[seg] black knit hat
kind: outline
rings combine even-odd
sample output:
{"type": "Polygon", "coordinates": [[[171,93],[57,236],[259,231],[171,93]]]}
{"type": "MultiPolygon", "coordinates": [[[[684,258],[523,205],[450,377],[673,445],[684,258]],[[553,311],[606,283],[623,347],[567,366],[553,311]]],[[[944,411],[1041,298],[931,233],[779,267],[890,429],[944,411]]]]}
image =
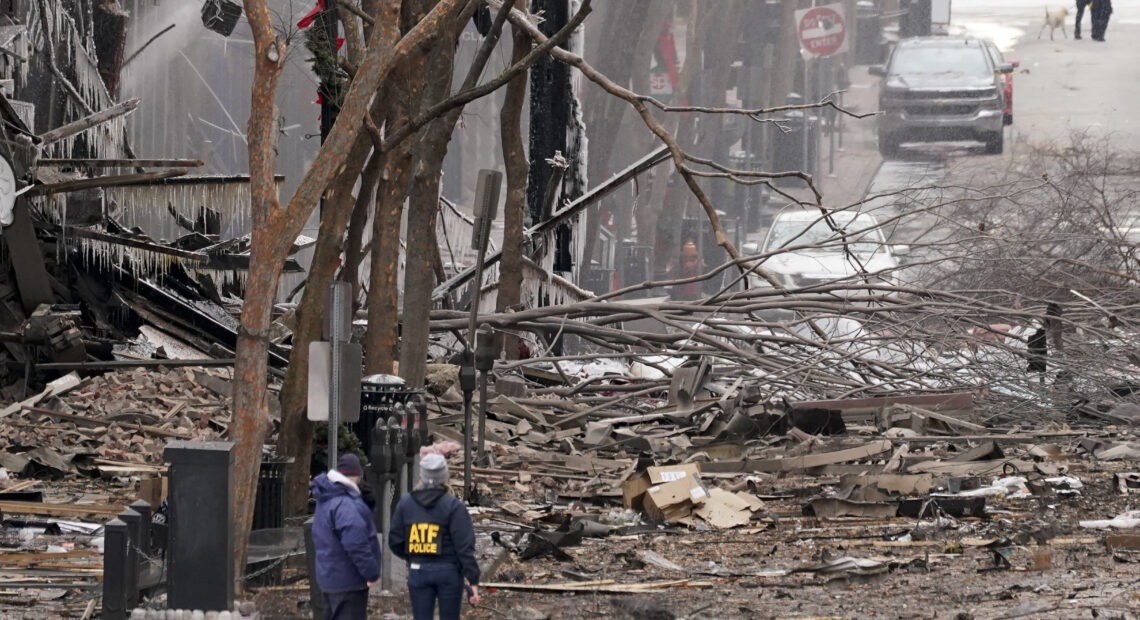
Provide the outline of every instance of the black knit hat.
{"type": "Polygon", "coordinates": [[[337,471],[346,476],[359,476],[363,474],[363,468],[357,455],[350,452],[341,455],[337,462],[337,471]]]}

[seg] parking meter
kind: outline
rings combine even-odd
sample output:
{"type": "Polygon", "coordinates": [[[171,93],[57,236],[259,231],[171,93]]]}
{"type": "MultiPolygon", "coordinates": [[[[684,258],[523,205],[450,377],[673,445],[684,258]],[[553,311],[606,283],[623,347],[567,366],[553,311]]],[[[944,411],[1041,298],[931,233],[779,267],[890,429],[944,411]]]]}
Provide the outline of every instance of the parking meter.
{"type": "Polygon", "coordinates": [[[474,360],[474,368],[482,373],[486,373],[494,368],[494,362],[498,358],[500,349],[500,343],[497,333],[487,326],[482,326],[477,332],[476,344],[474,360]]]}
{"type": "Polygon", "coordinates": [[[407,442],[405,456],[404,483],[409,490],[414,489],[417,482],[417,471],[419,451],[422,444],[420,435],[415,428],[417,419],[412,406],[403,405],[404,425],[407,442]]]}
{"type": "MultiPolygon", "coordinates": [[[[380,475],[380,498],[377,517],[382,541],[386,541],[391,528],[391,522],[397,500],[399,467],[403,455],[399,450],[401,436],[398,420],[394,415],[386,419],[378,418],[373,431],[373,467],[380,475]]],[[[381,556],[381,588],[390,590],[392,586],[392,554],[384,553],[381,556]]]]}
{"type": "Polygon", "coordinates": [[[482,326],[477,332],[474,366],[480,372],[480,409],[478,427],[478,433],[479,441],[477,451],[477,461],[480,466],[487,466],[485,447],[485,433],[487,406],[487,396],[488,374],[492,369],[501,349],[499,335],[488,326],[482,326]]]}
{"type": "Polygon", "coordinates": [[[387,431],[384,419],[381,418],[376,420],[371,432],[372,441],[369,454],[370,464],[378,482],[382,482],[385,476],[388,472],[391,459],[389,454],[390,448],[387,443],[387,431]]]}
{"type": "Polygon", "coordinates": [[[409,400],[407,406],[409,415],[414,413],[417,419],[417,430],[419,437],[419,442],[420,446],[428,445],[429,441],[428,412],[426,400],[422,394],[416,392],[409,400]]]}
{"type": "Polygon", "coordinates": [[[394,491],[399,497],[411,490],[406,486],[404,473],[405,467],[407,440],[407,432],[402,426],[402,417],[403,410],[402,405],[395,405],[392,409],[392,414],[388,419],[391,447],[391,465],[394,481],[394,491]]]}
{"type": "Polygon", "coordinates": [[[384,505],[390,504],[395,494],[395,483],[398,470],[393,468],[393,447],[390,430],[385,419],[379,418],[375,423],[372,433],[372,443],[370,455],[372,469],[376,476],[377,490],[381,500],[377,508],[377,526],[382,525],[381,519],[385,512],[384,505]]]}
{"type": "Polygon", "coordinates": [[[473,352],[468,348],[461,353],[458,377],[463,396],[464,412],[463,445],[464,451],[464,499],[471,505],[475,504],[474,489],[471,470],[473,457],[472,448],[473,427],[472,398],[476,385],[476,372],[473,352]]]}

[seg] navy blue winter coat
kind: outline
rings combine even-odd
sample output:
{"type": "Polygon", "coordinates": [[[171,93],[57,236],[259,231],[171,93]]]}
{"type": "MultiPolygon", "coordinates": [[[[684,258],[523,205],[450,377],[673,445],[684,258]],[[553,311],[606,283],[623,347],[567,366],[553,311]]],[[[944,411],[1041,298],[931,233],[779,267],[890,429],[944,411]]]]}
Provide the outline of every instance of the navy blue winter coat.
{"type": "Polygon", "coordinates": [[[475,536],[472,521],[464,503],[440,487],[427,487],[405,494],[398,503],[388,536],[388,545],[392,552],[405,561],[422,563],[441,562],[454,564],[470,584],[475,585],[479,584],[480,570],[475,555],[475,536]]]}
{"type": "Polygon", "coordinates": [[[359,489],[345,476],[334,470],[318,476],[311,482],[311,492],[317,503],[312,532],[316,555],[317,581],[322,591],[332,593],[366,589],[369,583],[380,578],[380,548],[376,529],[371,511],[361,497],[359,489]]]}

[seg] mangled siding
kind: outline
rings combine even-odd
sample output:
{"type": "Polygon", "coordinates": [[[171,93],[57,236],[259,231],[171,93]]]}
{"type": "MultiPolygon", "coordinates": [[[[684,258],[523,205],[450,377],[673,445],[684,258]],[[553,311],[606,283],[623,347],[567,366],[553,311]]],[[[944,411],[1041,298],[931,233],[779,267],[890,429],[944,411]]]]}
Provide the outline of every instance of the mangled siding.
{"type": "MultiPolygon", "coordinates": [[[[577,68],[571,67],[569,73],[570,115],[567,128],[567,150],[566,157],[569,164],[563,182],[563,203],[556,205],[556,210],[566,203],[571,202],[585,194],[589,187],[587,166],[588,158],[588,140],[581,97],[582,74],[577,68]]],[[[570,229],[575,231],[571,247],[576,276],[580,276],[584,266],[589,266],[583,260],[582,252],[586,244],[582,242],[585,229],[578,223],[585,224],[585,218],[575,217],[570,224],[570,229]]],[[[580,25],[572,33],[568,42],[569,51],[582,57],[584,51],[584,25],[580,25]]],[[[581,0],[570,0],[570,15],[576,15],[581,7],[581,0]]]]}
{"type": "MultiPolygon", "coordinates": [[[[22,89],[27,83],[29,62],[20,60],[8,54],[0,54],[0,79],[10,79],[14,81],[15,89],[22,89]]],[[[10,50],[26,58],[29,54],[29,45],[26,26],[7,26],[0,28],[0,47],[10,50]]]]}
{"type": "MultiPolygon", "coordinates": [[[[564,278],[551,275],[549,271],[544,271],[532,262],[523,260],[523,278],[520,291],[520,305],[526,308],[553,305],[565,305],[593,297],[592,293],[582,290],[564,278]]],[[[494,313],[498,289],[498,265],[493,269],[488,269],[484,276],[485,283],[479,307],[479,313],[494,313]]]]}
{"type": "MultiPolygon", "coordinates": [[[[63,119],[55,119],[54,125],[61,125],[106,108],[113,104],[100,75],[94,53],[94,40],[82,35],[60,0],[45,0],[31,3],[26,21],[33,48],[33,62],[37,63],[36,73],[56,82],[60,90],[63,119]],[[50,54],[54,54],[55,67],[65,80],[70,80],[70,88],[61,82],[60,76],[53,74],[50,54]],[[83,100],[77,101],[76,94],[83,100]]],[[[124,141],[125,117],[119,117],[47,146],[42,154],[45,157],[70,158],[78,155],[77,144],[85,145],[82,155],[99,158],[121,158],[125,156],[124,141]]],[[[41,119],[53,117],[53,110],[38,112],[41,119]]]]}

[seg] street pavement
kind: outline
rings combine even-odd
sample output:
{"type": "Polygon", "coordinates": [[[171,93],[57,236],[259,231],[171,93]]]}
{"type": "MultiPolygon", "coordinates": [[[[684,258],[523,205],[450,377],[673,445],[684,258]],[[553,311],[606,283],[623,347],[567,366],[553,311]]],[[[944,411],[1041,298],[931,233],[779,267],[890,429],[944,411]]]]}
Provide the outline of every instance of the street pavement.
{"type": "MultiPolygon", "coordinates": [[[[1031,145],[1066,144],[1074,133],[1085,133],[1094,138],[1105,138],[1117,148],[1132,150],[1140,148],[1140,66],[1136,49],[1140,44],[1140,1],[1119,2],[1103,43],[1089,39],[1090,23],[1086,14],[1083,40],[1072,40],[1074,15],[1069,15],[1064,35],[1059,30],[1051,41],[1047,30],[1038,40],[1044,7],[1037,0],[955,1],[950,33],[994,39],[1009,60],[1020,61],[1014,80],[1014,124],[1007,129],[1006,159],[1017,157],[1031,145]]],[[[861,200],[873,185],[876,191],[888,191],[930,181],[944,163],[955,157],[983,157],[976,146],[959,143],[908,148],[902,161],[890,161],[885,167],[877,150],[875,117],[862,119],[846,118],[843,124],[843,148],[836,150],[833,169],[826,135],[820,149],[820,172],[814,177],[826,207],[841,207],[861,200]]],[[[874,112],[878,106],[878,78],[868,75],[866,66],[854,66],[849,72],[851,86],[844,95],[844,107],[854,113],[874,112]]]]}

